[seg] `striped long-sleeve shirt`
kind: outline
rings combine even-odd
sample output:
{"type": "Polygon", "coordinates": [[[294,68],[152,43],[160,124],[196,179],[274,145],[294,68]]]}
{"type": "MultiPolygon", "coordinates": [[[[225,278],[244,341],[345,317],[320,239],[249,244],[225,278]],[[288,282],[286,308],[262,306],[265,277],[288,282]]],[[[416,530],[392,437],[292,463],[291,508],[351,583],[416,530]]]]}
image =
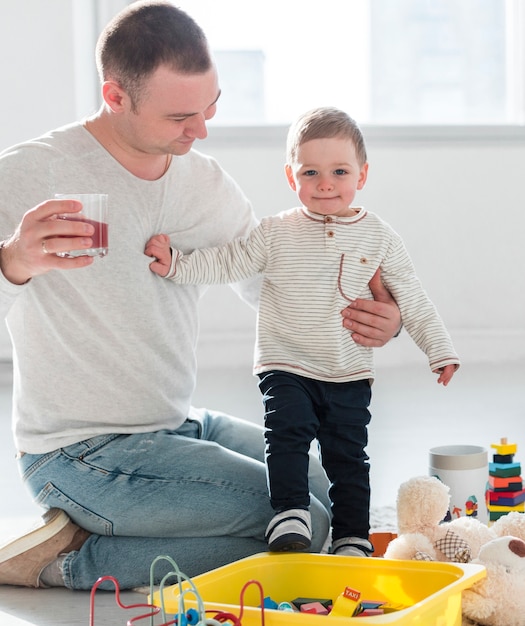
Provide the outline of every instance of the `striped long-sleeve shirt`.
{"type": "Polygon", "coordinates": [[[236,282],[257,273],[264,275],[259,305],[254,363],[254,373],[278,369],[325,381],[342,382],[374,377],[373,350],[356,344],[342,324],[341,310],[356,298],[372,298],[368,283],[379,266],[382,280],[398,304],[404,326],[418,346],[427,354],[431,370],[459,362],[448,333],[435,307],[423,289],[416,275],[413,264],[399,235],[378,216],[361,208],[353,218],[323,216],[298,208],[267,217],[246,237],[237,239],[221,247],[194,250],[189,256],[173,249],[172,271],[167,277],[178,283],[210,284],[236,282]]]}

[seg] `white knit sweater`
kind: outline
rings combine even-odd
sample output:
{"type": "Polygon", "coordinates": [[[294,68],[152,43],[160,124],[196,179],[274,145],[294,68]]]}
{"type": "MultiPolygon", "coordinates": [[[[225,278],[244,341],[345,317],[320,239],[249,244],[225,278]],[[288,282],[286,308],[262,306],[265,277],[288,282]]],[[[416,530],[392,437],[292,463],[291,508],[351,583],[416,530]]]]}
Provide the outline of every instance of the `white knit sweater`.
{"type": "Polygon", "coordinates": [[[86,268],[66,271],[52,271],[21,286],[10,284],[0,272],[0,315],[6,317],[13,344],[14,370],[13,426],[16,447],[26,452],[43,453],[99,434],[145,432],[180,426],[188,414],[196,376],[195,348],[198,331],[198,302],[204,288],[192,286],[176,286],[155,276],[148,267],[152,260],[144,255],[145,242],[155,233],[168,232],[176,246],[188,251],[197,247],[219,245],[249,232],[257,222],[245,197],[214,160],[195,151],[173,159],[168,172],[158,181],[145,181],[130,174],[78,123],[0,153],[0,241],[12,233],[26,211],[57,193],[102,192],[109,193],[109,254],[86,268]]]}

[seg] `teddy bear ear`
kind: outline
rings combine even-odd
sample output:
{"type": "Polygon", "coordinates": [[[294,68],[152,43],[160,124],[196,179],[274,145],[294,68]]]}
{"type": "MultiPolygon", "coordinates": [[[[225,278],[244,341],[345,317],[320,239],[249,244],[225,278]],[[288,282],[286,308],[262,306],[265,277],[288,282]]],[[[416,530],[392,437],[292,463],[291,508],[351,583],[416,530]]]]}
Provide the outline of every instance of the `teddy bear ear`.
{"type": "Polygon", "coordinates": [[[495,538],[482,546],[479,551],[478,560],[484,565],[488,567],[489,564],[503,566],[508,573],[524,575],[525,569],[525,542],[518,538],[511,536],[504,536],[495,538]]]}
{"type": "Polygon", "coordinates": [[[513,552],[517,557],[525,558],[525,543],[522,539],[514,538],[510,540],[508,545],[511,552],[513,552]]]}

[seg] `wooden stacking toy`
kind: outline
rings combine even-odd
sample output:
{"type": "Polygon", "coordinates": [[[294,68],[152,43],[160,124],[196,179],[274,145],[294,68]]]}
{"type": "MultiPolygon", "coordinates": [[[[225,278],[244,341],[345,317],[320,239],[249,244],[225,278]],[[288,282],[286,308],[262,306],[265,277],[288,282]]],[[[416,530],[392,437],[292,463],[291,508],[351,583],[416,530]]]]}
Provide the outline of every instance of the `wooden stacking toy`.
{"type": "Polygon", "coordinates": [[[493,455],[493,462],[489,463],[489,477],[487,495],[487,507],[489,511],[489,521],[493,522],[512,511],[525,512],[525,491],[521,475],[521,463],[513,461],[517,450],[517,444],[509,444],[506,438],[502,438],[499,443],[490,444],[495,451],[493,455]]]}

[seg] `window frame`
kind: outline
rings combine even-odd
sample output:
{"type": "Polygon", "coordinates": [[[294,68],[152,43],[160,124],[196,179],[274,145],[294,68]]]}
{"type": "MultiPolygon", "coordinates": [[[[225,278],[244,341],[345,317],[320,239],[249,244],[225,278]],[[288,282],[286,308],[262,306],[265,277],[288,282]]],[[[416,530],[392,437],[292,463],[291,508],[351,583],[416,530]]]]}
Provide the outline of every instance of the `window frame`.
{"type": "MultiPolygon", "coordinates": [[[[455,125],[451,126],[437,125],[398,125],[394,126],[371,124],[361,126],[364,135],[368,144],[382,145],[425,144],[477,143],[512,144],[520,145],[525,143],[525,125],[455,125]]],[[[227,147],[272,146],[281,145],[284,152],[284,142],[288,128],[286,125],[230,126],[212,125],[208,127],[208,137],[204,140],[205,144],[220,148],[227,147]]]]}
{"type": "MultiPolygon", "coordinates": [[[[521,0],[503,0],[507,6],[509,63],[506,71],[516,79],[506,83],[515,89],[508,97],[519,123],[483,124],[474,125],[412,124],[386,125],[382,124],[361,124],[367,143],[386,145],[424,143],[466,143],[489,142],[522,145],[525,141],[525,3],[521,0]]],[[[75,87],[77,106],[79,117],[85,114],[86,106],[91,110],[97,109],[100,99],[98,79],[92,57],[98,35],[112,16],[136,0],[91,0],[88,5],[75,3],[73,26],[76,41],[80,41],[75,50],[76,75],[87,77],[91,71],[92,80],[77,80],[75,87]],[[86,45],[89,37],[93,39],[90,46],[86,45]],[[90,36],[85,36],[87,23],[90,36]]],[[[276,124],[246,125],[219,125],[212,122],[208,126],[206,144],[216,147],[273,146],[282,144],[289,125],[276,124]]]]}

